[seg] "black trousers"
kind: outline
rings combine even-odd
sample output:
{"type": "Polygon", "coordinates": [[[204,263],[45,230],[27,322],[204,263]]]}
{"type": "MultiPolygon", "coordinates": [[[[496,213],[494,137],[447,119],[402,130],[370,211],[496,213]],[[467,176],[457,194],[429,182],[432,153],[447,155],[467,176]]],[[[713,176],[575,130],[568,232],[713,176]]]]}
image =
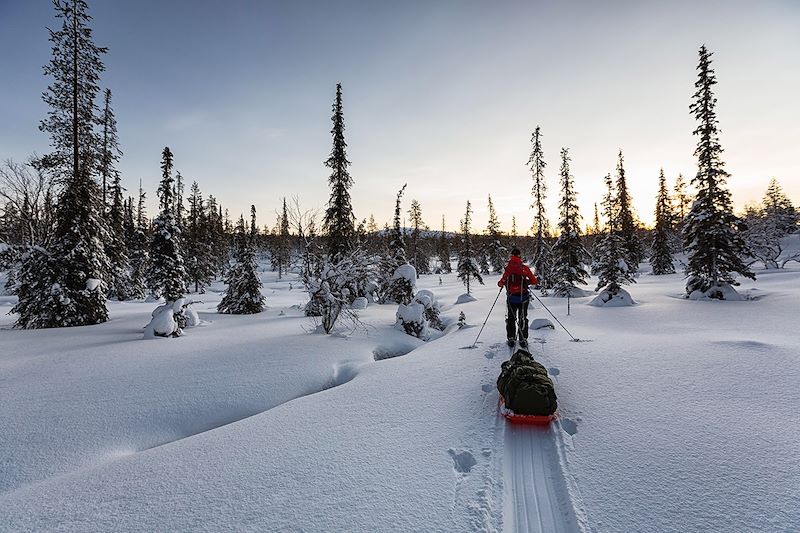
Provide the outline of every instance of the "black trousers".
{"type": "Polygon", "coordinates": [[[507,313],[506,324],[507,338],[516,338],[516,327],[519,323],[520,334],[520,338],[527,340],[528,336],[528,327],[529,325],[527,316],[529,300],[527,300],[520,303],[512,303],[507,300],[507,313]]]}

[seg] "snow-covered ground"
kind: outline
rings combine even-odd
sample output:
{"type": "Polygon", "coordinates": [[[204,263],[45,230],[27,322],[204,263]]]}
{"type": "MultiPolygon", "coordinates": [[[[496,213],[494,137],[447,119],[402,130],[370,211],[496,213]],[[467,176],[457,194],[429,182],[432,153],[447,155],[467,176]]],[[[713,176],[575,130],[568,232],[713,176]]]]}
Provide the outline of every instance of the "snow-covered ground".
{"type": "MultiPolygon", "coordinates": [[[[430,289],[444,305],[443,317],[453,324],[462,310],[472,326],[424,343],[393,328],[396,306],[371,305],[360,313],[367,329],[327,336],[318,332],[298,308],[307,300],[297,281],[263,273],[268,310],[260,315],[232,316],[213,312],[221,294],[211,290],[196,307],[205,323],[178,339],[143,339],[143,332],[154,303],[111,303],[111,321],[92,327],[31,331],[10,330],[15,317],[2,314],[0,336],[0,531],[127,531],[228,530],[279,531],[792,531],[800,527],[800,415],[800,333],[800,266],[793,262],[783,271],[757,271],[758,279],[740,287],[752,299],[742,302],[686,301],[680,274],[657,277],[643,273],[629,290],[638,305],[603,309],[586,305],[592,297],[573,299],[568,317],[565,299],[542,299],[581,342],[575,343],[560,329],[531,331],[533,355],[551,371],[559,398],[560,420],[546,429],[509,426],[499,414],[495,379],[505,358],[502,298],[487,323],[477,348],[469,349],[497,293],[494,275],[473,292],[477,300],[456,304],[464,288],[453,275],[423,276],[418,286],[430,289]]],[[[550,317],[536,302],[530,318],[550,317]]],[[[14,298],[0,295],[0,308],[10,308],[14,298]]]]}

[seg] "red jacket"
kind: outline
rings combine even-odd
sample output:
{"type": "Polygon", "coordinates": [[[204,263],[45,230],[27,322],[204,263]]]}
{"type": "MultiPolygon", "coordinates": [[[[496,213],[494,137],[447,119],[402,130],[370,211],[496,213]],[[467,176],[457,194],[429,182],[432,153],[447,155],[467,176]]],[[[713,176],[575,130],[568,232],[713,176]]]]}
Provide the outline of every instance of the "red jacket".
{"type": "Polygon", "coordinates": [[[511,256],[509,261],[502,276],[498,282],[498,287],[504,287],[508,281],[507,290],[508,294],[520,294],[527,292],[523,286],[523,279],[526,278],[531,285],[537,285],[539,282],[528,266],[523,263],[522,259],[518,256],[511,256]]]}

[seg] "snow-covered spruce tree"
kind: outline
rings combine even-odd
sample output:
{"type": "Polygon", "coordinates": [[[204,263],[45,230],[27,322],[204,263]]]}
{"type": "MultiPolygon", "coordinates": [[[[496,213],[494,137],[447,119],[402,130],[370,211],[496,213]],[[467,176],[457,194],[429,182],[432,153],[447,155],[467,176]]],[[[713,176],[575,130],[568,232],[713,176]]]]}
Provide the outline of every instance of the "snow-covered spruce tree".
{"type": "Polygon", "coordinates": [[[505,265],[507,251],[506,247],[502,245],[501,240],[500,224],[495,211],[491,197],[489,194],[488,201],[488,211],[489,215],[486,233],[488,241],[484,249],[486,259],[493,272],[498,273],[502,273],[504,269],[505,265]]]}
{"type": "Polygon", "coordinates": [[[245,226],[244,218],[241,216],[236,228],[235,239],[234,265],[229,269],[225,280],[227,287],[226,293],[217,307],[218,312],[229,314],[253,314],[263,312],[264,297],[261,293],[262,284],[258,276],[255,255],[248,229],[245,226]]]}
{"type": "Polygon", "coordinates": [[[51,281],[58,278],[57,263],[44,248],[37,246],[27,246],[21,254],[19,265],[14,277],[13,293],[18,296],[18,302],[10,311],[19,315],[15,327],[19,328],[30,329],[57,327],[61,325],[65,316],[74,314],[75,310],[70,299],[65,294],[60,284],[51,281]]]}
{"type": "Polygon", "coordinates": [[[560,203],[560,220],[558,224],[559,236],[552,249],[553,265],[552,275],[554,292],[557,296],[575,295],[578,291],[577,284],[585,285],[588,274],[583,265],[589,261],[588,253],[580,240],[580,224],[581,218],[576,201],[576,193],[574,189],[574,177],[570,174],[569,163],[570,159],[568,149],[562,147],[561,154],[562,163],[560,170],[562,195],[560,203]]]}
{"type": "Polygon", "coordinates": [[[390,232],[390,239],[388,245],[389,257],[393,264],[392,272],[398,266],[407,262],[401,217],[401,199],[407,184],[404,184],[397,194],[393,221],[393,225],[390,232]]]}
{"type": "Polygon", "coordinates": [[[157,296],[163,297],[167,302],[174,302],[183,297],[187,278],[181,246],[181,238],[174,212],[174,192],[172,172],[173,164],[173,155],[169,148],[165,147],[162,154],[162,178],[158,190],[160,205],[160,213],[153,223],[153,234],[150,246],[150,263],[148,273],[148,284],[151,291],[157,296]]]}
{"type": "Polygon", "coordinates": [[[678,174],[675,183],[673,187],[672,206],[671,210],[674,214],[673,229],[679,232],[682,230],[684,217],[688,214],[691,207],[692,199],[689,195],[686,190],[687,185],[682,174],[678,174]]]}
{"type": "Polygon", "coordinates": [[[393,274],[388,296],[391,300],[399,304],[410,304],[414,297],[414,293],[416,284],[417,273],[413,266],[406,262],[405,264],[398,266],[393,274]]]}
{"type": "Polygon", "coordinates": [[[183,178],[180,172],[178,170],[175,177],[173,200],[174,204],[173,209],[175,216],[176,223],[182,233],[185,228],[185,209],[183,200],[184,190],[184,185],[183,178]]]}
{"type": "Polygon", "coordinates": [[[52,76],[53,80],[42,98],[50,108],[47,118],[41,122],[40,129],[50,134],[53,151],[40,160],[42,166],[60,182],[62,190],[57,204],[55,229],[50,250],[27,254],[23,261],[17,287],[19,302],[11,312],[19,313],[17,327],[32,328],[89,325],[107,321],[106,294],[111,266],[103,244],[111,238],[103,215],[102,192],[93,176],[97,166],[100,143],[95,127],[99,122],[96,101],[99,75],[105,69],[100,56],[107,51],[93,43],[87,4],[83,0],[61,1],[54,1],[56,16],[64,21],[58,31],[49,30],[53,56],[44,69],[46,75],[52,76]]]}
{"type": "Polygon", "coordinates": [[[693,134],[699,137],[697,148],[694,153],[698,161],[698,171],[692,182],[698,192],[691,209],[684,220],[683,239],[688,261],[685,271],[687,278],[686,293],[689,298],[696,292],[712,298],[725,299],[726,284],[737,285],[733,272],[754,280],[754,275],[744,263],[741,257],[747,254],[746,246],[738,229],[739,220],[733,213],[730,193],[726,187],[726,178],[730,175],[725,171],[721,155],[723,150],[720,144],[715,110],[716,100],[711,89],[717,82],[711,63],[711,54],[703,44],[699,51],[698,79],[690,110],[699,123],[693,134]]]}
{"type": "Polygon", "coordinates": [[[620,292],[622,284],[628,284],[634,281],[632,273],[627,262],[627,256],[623,239],[620,233],[619,206],[619,196],[615,195],[614,185],[609,174],[605,180],[606,190],[603,200],[604,215],[607,221],[607,230],[598,243],[595,260],[598,278],[598,282],[595,292],[601,291],[605,292],[604,300],[608,301],[620,292]]]}
{"type": "Polygon", "coordinates": [[[409,219],[411,224],[410,245],[410,263],[415,267],[417,275],[431,273],[430,264],[430,258],[423,241],[422,232],[427,228],[422,219],[421,206],[417,200],[412,200],[411,206],[409,210],[409,219]]]}
{"type": "Polygon", "coordinates": [[[772,178],[762,200],[762,207],[764,216],[767,220],[771,230],[774,234],[782,237],[798,230],[800,222],[800,213],[783,191],[783,189],[775,178],[772,178]]]}
{"type": "Polygon", "coordinates": [[[747,227],[743,232],[743,237],[748,246],[751,257],[761,262],[765,268],[771,269],[782,268],[790,261],[800,261],[800,251],[795,251],[784,254],[782,239],[796,229],[799,216],[797,211],[783,192],[777,181],[773,178],[770,183],[760,207],[750,206],[746,207],[744,219],[747,227]]]}
{"type": "Polygon", "coordinates": [[[212,255],[211,247],[207,234],[209,227],[203,198],[199,186],[195,180],[190,187],[190,195],[188,199],[189,207],[186,218],[183,235],[185,262],[188,279],[190,283],[194,285],[194,291],[200,293],[205,292],[205,287],[211,283],[216,270],[212,255]]]}
{"type": "Polygon", "coordinates": [[[229,250],[222,211],[222,207],[218,205],[216,198],[210,194],[206,202],[206,215],[205,219],[207,226],[205,232],[215,270],[215,274],[219,274],[223,272],[229,260],[229,250]]]}
{"type": "Polygon", "coordinates": [[[115,167],[122,154],[119,144],[116,119],[111,106],[111,91],[107,88],[104,93],[104,105],[100,123],[102,127],[102,141],[99,153],[99,171],[102,181],[103,198],[102,202],[107,214],[106,218],[112,238],[105,245],[111,268],[111,274],[108,284],[108,296],[121,300],[126,300],[138,296],[138,290],[133,286],[131,278],[131,267],[127,248],[125,242],[123,194],[120,173],[115,167]]]}
{"type": "Polygon", "coordinates": [[[483,280],[480,274],[478,265],[475,259],[475,251],[472,243],[471,228],[471,220],[472,212],[469,200],[466,207],[465,217],[461,222],[461,230],[462,234],[461,241],[461,247],[459,251],[459,259],[457,269],[458,277],[465,285],[467,290],[467,294],[471,294],[470,285],[471,278],[475,278],[479,283],[483,285],[483,280]]]}
{"type": "Polygon", "coordinates": [[[627,182],[624,167],[624,159],[621,149],[618,155],[616,190],[616,197],[618,224],[618,232],[623,241],[624,246],[626,253],[626,259],[630,271],[635,274],[639,267],[645,256],[642,244],[636,233],[637,226],[631,205],[631,198],[627,189],[627,182]]]}
{"type": "Polygon", "coordinates": [[[441,304],[435,296],[433,292],[429,290],[424,289],[418,291],[415,296],[415,302],[422,304],[425,308],[424,317],[427,320],[429,327],[440,331],[444,331],[444,325],[440,317],[441,309],[441,304]]]}
{"type": "Polygon", "coordinates": [[[544,174],[545,164],[540,136],[540,127],[537,126],[531,138],[533,146],[528,163],[533,175],[533,185],[532,190],[533,202],[531,206],[534,211],[534,222],[533,226],[534,238],[532,257],[531,262],[538,280],[538,286],[544,295],[548,289],[552,287],[551,273],[552,267],[552,250],[548,242],[549,228],[549,223],[546,216],[545,203],[547,189],[544,174]]]}
{"type": "Polygon", "coordinates": [[[403,278],[395,278],[394,274],[398,267],[407,263],[403,233],[401,225],[401,200],[406,184],[397,192],[393,223],[390,233],[387,251],[381,259],[380,264],[378,299],[381,304],[390,301],[397,302],[397,298],[405,299],[404,295],[408,293],[408,288],[405,284],[403,278]]]}
{"type": "Polygon", "coordinates": [[[451,252],[449,239],[446,232],[445,218],[443,214],[442,219],[442,227],[438,241],[438,245],[439,271],[436,273],[451,273],[452,269],[450,261],[451,252]]]}
{"type": "Polygon", "coordinates": [[[675,272],[672,253],[670,249],[670,243],[671,223],[673,218],[670,203],[670,199],[663,170],[661,169],[659,177],[659,191],[656,200],[655,216],[656,222],[653,234],[652,249],[652,255],[650,259],[653,275],[659,275],[671,274],[675,272]]]}
{"type": "Polygon", "coordinates": [[[115,166],[122,155],[119,145],[116,119],[111,104],[111,90],[106,88],[103,94],[104,98],[104,104],[100,124],[102,129],[100,150],[98,156],[98,169],[102,183],[102,203],[107,209],[114,198],[109,193],[109,188],[119,173],[115,166]]]}
{"type": "Polygon", "coordinates": [[[342,106],[342,89],[341,84],[337,84],[332,118],[333,126],[331,132],[333,136],[333,147],[329,157],[324,164],[332,170],[329,180],[331,193],[323,222],[323,229],[327,232],[329,254],[335,263],[337,256],[343,256],[352,250],[355,228],[355,222],[349,189],[354,183],[347,169],[350,164],[346,156],[346,143],[344,137],[345,129],[342,106]]]}
{"type": "Polygon", "coordinates": [[[105,245],[111,268],[111,272],[108,295],[122,301],[138,297],[138,291],[132,280],[131,273],[131,266],[125,241],[125,215],[123,201],[123,190],[118,172],[114,172],[113,183],[110,190],[111,202],[107,218],[112,239],[105,245]]]}
{"type": "Polygon", "coordinates": [[[131,290],[129,298],[134,299],[141,299],[146,297],[146,278],[149,242],[149,231],[148,222],[145,211],[145,194],[142,188],[140,180],[137,206],[134,210],[134,197],[129,197],[125,206],[124,227],[125,243],[130,265],[130,284],[131,290]]]}
{"type": "Polygon", "coordinates": [[[287,206],[285,197],[284,196],[282,211],[280,217],[280,221],[277,235],[275,236],[276,242],[276,252],[274,258],[278,263],[279,280],[283,273],[288,273],[289,267],[291,263],[291,240],[289,218],[287,206]]]}
{"type": "Polygon", "coordinates": [[[488,256],[485,245],[478,251],[478,258],[479,272],[483,275],[489,275],[490,271],[488,256]]]}

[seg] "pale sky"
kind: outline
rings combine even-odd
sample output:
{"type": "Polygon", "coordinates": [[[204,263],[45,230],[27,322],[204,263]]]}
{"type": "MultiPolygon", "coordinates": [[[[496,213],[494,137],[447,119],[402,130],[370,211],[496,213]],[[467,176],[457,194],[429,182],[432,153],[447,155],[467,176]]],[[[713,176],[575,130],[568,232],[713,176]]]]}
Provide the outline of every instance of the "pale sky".
{"type": "MultiPolygon", "coordinates": [[[[642,221],[651,222],[659,170],[663,167],[671,185],[679,172],[689,179],[695,175],[693,120],[688,110],[696,78],[697,50],[704,42],[713,53],[722,144],[735,205],[760,199],[771,177],[776,177],[796,206],[800,196],[800,1],[646,2],[308,1],[89,0],[96,44],[109,47],[102,86],[111,88],[124,157],[118,166],[132,195],[141,177],[154,213],[161,149],[171,146],[177,167],[188,181],[197,180],[204,194],[214,194],[235,218],[256,203],[260,223],[272,226],[282,197],[299,196],[302,206],[323,208],[328,198],[328,169],[322,165],[331,148],[330,117],[336,82],[342,82],[354,211],[359,220],[374,214],[379,226],[391,219],[396,191],[407,181],[404,210],[417,198],[428,226],[438,229],[445,214],[449,230],[457,229],[467,200],[472,200],[476,231],[485,228],[489,193],[506,231],[515,215],[521,233],[531,227],[531,173],[526,167],[532,130],[540,124],[547,165],[549,219],[557,221],[559,150],[568,146],[585,224],[592,221],[593,203],[601,200],[603,175],[614,170],[618,149],[623,149],[633,203],[642,221]]],[[[37,129],[47,110],[40,97],[49,82],[41,73],[51,54],[45,27],[57,24],[48,0],[0,0],[0,158],[24,159],[33,152],[47,153],[49,138],[37,129]]]]}

